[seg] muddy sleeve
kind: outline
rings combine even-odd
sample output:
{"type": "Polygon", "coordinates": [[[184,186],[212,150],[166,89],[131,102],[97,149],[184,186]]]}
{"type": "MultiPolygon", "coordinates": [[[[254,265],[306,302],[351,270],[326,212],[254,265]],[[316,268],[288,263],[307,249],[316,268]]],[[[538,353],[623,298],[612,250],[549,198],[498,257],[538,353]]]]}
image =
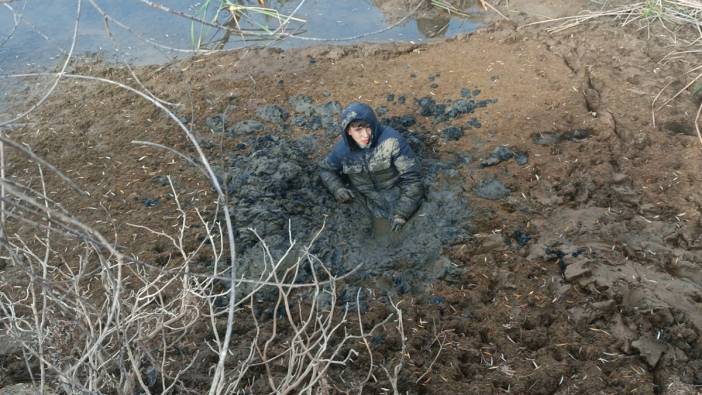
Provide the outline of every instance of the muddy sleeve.
{"type": "Polygon", "coordinates": [[[424,196],[424,189],[421,176],[419,162],[406,140],[400,137],[393,153],[393,163],[399,174],[399,185],[401,192],[398,204],[396,206],[394,215],[398,215],[408,220],[415,212],[421,203],[424,196]]]}
{"type": "Polygon", "coordinates": [[[339,188],[343,188],[344,184],[340,176],[342,165],[337,150],[334,150],[319,163],[321,180],[331,193],[334,194],[339,188]]]}

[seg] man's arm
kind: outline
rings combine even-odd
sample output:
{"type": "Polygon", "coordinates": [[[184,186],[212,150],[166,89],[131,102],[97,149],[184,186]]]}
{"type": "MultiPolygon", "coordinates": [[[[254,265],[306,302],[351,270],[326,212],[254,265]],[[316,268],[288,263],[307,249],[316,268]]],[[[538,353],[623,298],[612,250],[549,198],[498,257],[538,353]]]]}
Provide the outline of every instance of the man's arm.
{"type": "Polygon", "coordinates": [[[344,184],[340,176],[342,166],[336,146],[335,149],[319,163],[320,171],[320,178],[329,191],[339,200],[343,201],[348,200],[352,197],[349,190],[345,188],[344,184]],[[349,192],[347,197],[345,192],[345,191],[349,192]]]}
{"type": "Polygon", "coordinates": [[[393,163],[399,174],[399,185],[401,192],[399,200],[396,206],[394,216],[399,217],[406,221],[413,215],[418,208],[424,196],[424,189],[422,181],[419,162],[416,156],[405,139],[401,135],[397,140],[398,144],[394,150],[392,159],[393,163]]]}

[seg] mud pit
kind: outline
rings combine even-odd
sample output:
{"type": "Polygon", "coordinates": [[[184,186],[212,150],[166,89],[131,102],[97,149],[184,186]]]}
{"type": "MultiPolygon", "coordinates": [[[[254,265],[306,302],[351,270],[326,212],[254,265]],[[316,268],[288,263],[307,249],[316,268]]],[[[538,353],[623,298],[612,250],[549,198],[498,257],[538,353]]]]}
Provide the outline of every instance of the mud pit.
{"type": "MultiPolygon", "coordinates": [[[[503,23],[467,36],[431,45],[374,45],[311,48],[297,51],[251,50],[138,70],[141,81],[162,99],[182,104],[177,113],[195,131],[229,191],[243,273],[256,274],[261,243],[246,227],[253,227],[278,256],[288,247],[289,233],[307,241],[326,223],[313,251],[338,274],[358,268],[347,280],[339,300],[354,303],[359,288],[363,291],[363,310],[372,324],[389,309],[389,298],[403,301],[408,358],[399,379],[401,393],[660,393],[696,393],[702,384],[702,331],[700,149],[691,124],[698,105],[690,95],[684,95],[656,114],[656,127],[651,126],[651,99],[672,79],[669,94],[685,85],[685,62],[657,63],[667,53],[661,41],[603,22],[552,35],[503,23]],[[320,184],[314,165],[338,138],[335,114],[342,105],[358,100],[372,104],[380,117],[402,131],[420,155],[428,192],[427,202],[399,235],[389,234],[383,224],[371,224],[356,204],[338,205],[320,184]]],[[[195,154],[171,121],[133,96],[114,87],[67,80],[52,99],[12,134],[79,182],[94,198],[80,197],[51,177],[47,186],[66,208],[110,235],[141,260],[158,263],[177,258],[162,241],[150,233],[124,225],[130,223],[161,229],[175,224],[175,205],[166,176],[171,176],[187,209],[206,207],[214,197],[207,181],[175,155],[129,143],[143,139],[195,154]]],[[[98,63],[78,66],[76,71],[129,81],[127,71],[98,63]]],[[[0,384],[29,381],[13,351],[0,359],[10,373],[0,384]]],[[[397,337],[377,337],[372,349],[378,360],[400,349],[397,337]]],[[[34,167],[15,157],[9,171],[19,179],[37,182],[34,167]]],[[[208,374],[196,365],[184,380],[195,387],[208,374]]],[[[389,386],[381,376],[366,386],[367,393],[378,393],[389,386]]],[[[11,280],[14,268],[4,267],[3,281],[11,280]]],[[[197,244],[204,236],[194,228],[191,243],[197,244]]],[[[263,382],[252,386],[254,393],[267,390],[263,382]]]]}

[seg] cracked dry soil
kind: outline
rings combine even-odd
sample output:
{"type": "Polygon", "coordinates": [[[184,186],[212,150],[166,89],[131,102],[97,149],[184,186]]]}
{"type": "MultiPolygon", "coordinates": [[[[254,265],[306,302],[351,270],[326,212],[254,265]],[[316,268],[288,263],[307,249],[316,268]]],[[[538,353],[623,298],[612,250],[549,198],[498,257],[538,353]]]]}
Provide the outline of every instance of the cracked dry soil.
{"type": "MultiPolygon", "coordinates": [[[[237,228],[254,227],[275,248],[284,248],[289,227],[302,238],[309,237],[327,217],[327,226],[315,248],[320,257],[341,272],[363,263],[357,275],[348,279],[349,294],[364,288],[364,309],[368,327],[382,320],[390,310],[386,296],[403,302],[409,359],[401,373],[400,391],[412,393],[510,393],[549,394],[606,393],[672,394],[695,393],[702,384],[702,236],[700,175],[701,153],[692,122],[698,105],[690,95],[683,95],[656,114],[656,127],[651,124],[651,101],[668,82],[667,97],[685,84],[686,62],[659,63],[667,50],[660,40],[604,21],[552,35],[503,23],[454,39],[427,45],[361,45],[293,50],[245,50],[138,69],[142,82],[164,100],[180,103],[179,114],[192,127],[230,190],[237,228]],[[402,233],[382,242],[386,230],[365,220],[355,205],[337,205],[317,180],[315,164],[337,139],[336,120],[326,112],[353,101],[369,102],[385,120],[404,132],[421,156],[429,195],[427,202],[402,233]],[[490,102],[457,113],[469,100],[490,102]]],[[[170,174],[188,209],[209,205],[215,196],[205,180],[175,155],[129,143],[133,140],[147,140],[195,154],[180,131],[161,113],[132,94],[104,85],[65,81],[51,99],[11,134],[79,182],[93,198],[77,196],[51,177],[47,188],[66,208],[110,235],[141,259],[157,263],[178,258],[155,236],[123,224],[136,223],[158,229],[175,224],[175,205],[164,177],[170,174]]],[[[28,380],[23,366],[9,352],[0,358],[5,374],[0,386],[28,380]]],[[[125,69],[88,61],[76,71],[130,82],[125,69]]],[[[7,171],[20,179],[37,181],[33,166],[14,156],[7,171]]],[[[242,230],[238,243],[243,262],[254,262],[256,240],[242,230]]],[[[399,339],[388,336],[373,343],[377,358],[399,350],[399,339]]],[[[193,369],[184,380],[206,382],[207,372],[193,369]]],[[[380,393],[383,380],[367,385],[366,393],[380,393]]],[[[11,278],[13,268],[4,267],[2,277],[11,278]]],[[[193,230],[192,243],[203,237],[193,230]]]]}

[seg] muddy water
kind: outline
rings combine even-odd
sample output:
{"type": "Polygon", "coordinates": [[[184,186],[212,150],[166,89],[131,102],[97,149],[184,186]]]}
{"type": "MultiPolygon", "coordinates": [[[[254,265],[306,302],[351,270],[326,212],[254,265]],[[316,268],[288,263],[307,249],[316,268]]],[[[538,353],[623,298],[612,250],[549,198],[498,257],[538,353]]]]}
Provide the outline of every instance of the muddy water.
{"type": "MultiPolygon", "coordinates": [[[[283,15],[292,14],[306,23],[292,21],[286,31],[299,37],[273,43],[265,35],[262,39],[225,36],[216,32],[214,28],[199,25],[184,17],[152,8],[138,1],[103,1],[94,2],[102,12],[88,2],[82,2],[79,10],[75,1],[51,2],[9,1],[0,10],[0,73],[20,72],[57,63],[69,50],[77,14],[79,17],[77,53],[93,52],[104,54],[109,58],[115,56],[140,64],[161,62],[193,48],[193,44],[199,41],[207,48],[235,48],[250,45],[271,45],[281,47],[295,47],[313,45],[325,40],[340,40],[344,42],[373,41],[422,41],[432,37],[449,36],[462,32],[474,30],[481,20],[483,12],[471,1],[458,2],[458,6],[470,13],[471,17],[450,15],[444,11],[424,6],[418,9],[415,2],[404,1],[378,2],[379,6],[370,1],[314,0],[300,2],[281,0],[267,2],[266,6],[277,10],[283,15]],[[107,24],[113,36],[108,36],[102,11],[115,19],[107,24]],[[125,23],[131,31],[119,26],[119,22],[125,23]],[[167,47],[175,48],[180,51],[169,51],[167,47]]],[[[171,10],[212,20],[217,10],[212,5],[203,11],[202,4],[187,0],[164,0],[159,2],[171,10]]],[[[249,13],[241,18],[240,25],[243,29],[264,30],[275,30],[279,25],[276,17],[249,13]]],[[[248,2],[242,1],[243,5],[259,5],[254,1],[248,2]]]]}
{"type": "MultiPolygon", "coordinates": [[[[282,0],[266,2],[266,6],[277,10],[284,15],[293,14],[305,22],[291,22],[285,31],[295,36],[281,41],[274,41],[263,33],[279,28],[279,18],[249,12],[240,18],[240,27],[250,29],[263,36],[240,37],[217,32],[215,28],[201,25],[175,13],[187,14],[214,20],[217,9],[213,6],[203,8],[203,4],[188,0],[165,0],[158,2],[174,12],[158,10],[138,1],[52,2],[11,1],[0,6],[0,74],[55,71],[70,51],[75,25],[78,20],[75,55],[94,54],[110,60],[142,64],[162,63],[176,57],[189,56],[197,42],[205,49],[230,49],[253,45],[266,45],[287,48],[308,46],[331,41],[336,43],[406,41],[420,42],[435,37],[451,36],[461,32],[473,31],[485,16],[473,0],[461,0],[453,3],[472,16],[457,16],[436,8],[408,1],[377,1],[313,0],[299,2],[282,0]],[[112,18],[106,24],[104,14],[112,18]]],[[[22,95],[24,85],[17,86],[16,79],[0,79],[0,114],[13,96],[22,95]]],[[[256,6],[256,1],[241,1],[241,5],[256,6]]],[[[223,23],[227,19],[221,16],[219,21],[223,23]]]]}

